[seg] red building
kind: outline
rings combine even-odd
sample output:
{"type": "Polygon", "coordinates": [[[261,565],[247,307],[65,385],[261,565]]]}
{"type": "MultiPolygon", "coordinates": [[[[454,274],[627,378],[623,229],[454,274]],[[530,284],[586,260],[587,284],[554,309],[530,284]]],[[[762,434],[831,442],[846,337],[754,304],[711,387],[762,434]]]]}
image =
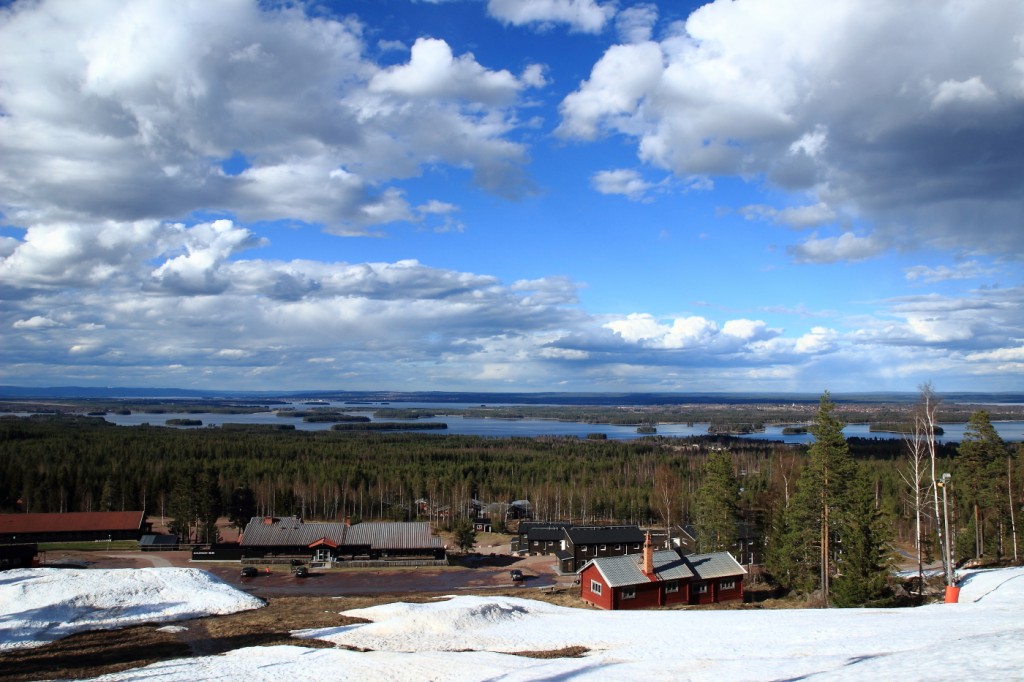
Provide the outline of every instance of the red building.
{"type": "Polygon", "coordinates": [[[742,600],[744,568],[727,552],[682,557],[673,550],[654,550],[649,533],[641,554],[594,558],[579,570],[582,600],[601,608],[610,610],[647,608],[676,604],[702,604],[736,600],[742,600]]]}
{"type": "Polygon", "coordinates": [[[125,511],[117,512],[18,513],[0,515],[0,543],[31,542],[104,541],[113,540],[137,540],[148,531],[150,524],[146,523],[144,511],[125,511]]]}

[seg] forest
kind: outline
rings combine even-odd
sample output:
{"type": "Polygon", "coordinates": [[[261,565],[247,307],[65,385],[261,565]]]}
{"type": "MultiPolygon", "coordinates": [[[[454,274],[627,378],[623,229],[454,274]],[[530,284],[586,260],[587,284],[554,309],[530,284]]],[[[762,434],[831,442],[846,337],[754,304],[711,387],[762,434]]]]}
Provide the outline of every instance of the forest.
{"type": "MultiPolygon", "coordinates": [[[[761,564],[766,542],[780,547],[787,512],[801,496],[814,447],[718,435],[686,438],[645,437],[628,441],[565,437],[504,438],[351,430],[311,431],[241,427],[182,430],[157,426],[121,427],[80,415],[49,414],[0,418],[0,510],[44,512],[145,509],[150,516],[175,519],[178,532],[192,542],[216,542],[213,519],[222,514],[241,524],[251,515],[297,515],[309,519],[425,519],[446,526],[471,513],[470,500],[504,503],[528,499],[536,519],[663,526],[692,525],[700,532],[711,526],[715,514],[726,514],[722,540],[700,539],[708,546],[735,547],[740,526],[754,542],[748,557],[761,564]]],[[[1007,445],[984,429],[989,415],[980,413],[976,444],[934,444],[937,472],[952,472],[950,523],[956,560],[1012,558],[1016,551],[1013,514],[1020,511],[1024,458],[1020,444],[1007,445]]],[[[841,439],[852,463],[843,474],[862,488],[863,513],[877,516],[901,548],[914,546],[920,516],[923,555],[938,556],[935,513],[921,503],[922,487],[911,485],[911,439],[841,439]]]]}

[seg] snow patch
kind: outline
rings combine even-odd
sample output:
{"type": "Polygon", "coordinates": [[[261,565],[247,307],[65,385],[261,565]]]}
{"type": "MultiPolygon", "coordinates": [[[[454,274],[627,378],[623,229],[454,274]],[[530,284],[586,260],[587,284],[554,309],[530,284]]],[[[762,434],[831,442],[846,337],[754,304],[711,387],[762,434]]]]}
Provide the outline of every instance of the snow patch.
{"type": "Polygon", "coordinates": [[[230,586],[203,570],[192,568],[94,569],[67,569],[37,568],[6,571],[0,579],[0,650],[37,646],[81,631],[115,629],[133,625],[190,619],[203,616],[232,613],[264,606],[263,601],[230,586]]]}

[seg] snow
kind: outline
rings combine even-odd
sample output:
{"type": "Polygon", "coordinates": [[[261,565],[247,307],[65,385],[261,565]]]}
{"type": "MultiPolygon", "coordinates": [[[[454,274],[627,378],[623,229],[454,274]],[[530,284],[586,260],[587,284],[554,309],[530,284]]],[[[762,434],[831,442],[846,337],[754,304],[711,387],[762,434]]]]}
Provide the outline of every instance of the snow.
{"type": "Polygon", "coordinates": [[[12,570],[0,574],[0,652],[14,648],[37,646],[81,631],[115,629],[137,624],[175,621],[210,615],[226,614],[265,606],[262,600],[237,590],[205,571],[192,568],[96,569],[64,569],[41,568],[12,570]]]}
{"type": "MultiPolygon", "coordinates": [[[[251,647],[216,656],[168,661],[99,678],[108,681],[246,680],[250,682],[314,677],[325,680],[572,680],[778,680],[804,677],[825,680],[889,679],[897,676],[902,680],[1024,679],[1024,568],[972,572],[961,577],[960,603],[932,605],[910,609],[754,610],[717,611],[699,610],[611,612],[566,608],[522,598],[459,596],[424,604],[396,603],[344,612],[371,621],[365,624],[301,631],[296,636],[334,642],[339,649],[312,649],[296,646],[251,647]],[[569,646],[585,646],[589,653],[579,658],[534,659],[507,655],[512,652],[560,649],[569,646]]],[[[211,608],[216,590],[186,596],[113,588],[119,600],[113,607],[86,607],[112,611],[105,622],[115,627],[137,609],[164,614],[174,606],[200,610],[211,608]]],[[[6,607],[0,641],[32,619],[31,610],[43,610],[43,621],[69,612],[37,595],[31,607],[25,590],[23,613],[6,607]]],[[[90,571],[108,575],[107,582],[134,581],[129,573],[90,571]]],[[[1,579],[0,598],[6,606],[9,578],[1,579]]],[[[18,582],[30,587],[26,576],[18,582]]]]}

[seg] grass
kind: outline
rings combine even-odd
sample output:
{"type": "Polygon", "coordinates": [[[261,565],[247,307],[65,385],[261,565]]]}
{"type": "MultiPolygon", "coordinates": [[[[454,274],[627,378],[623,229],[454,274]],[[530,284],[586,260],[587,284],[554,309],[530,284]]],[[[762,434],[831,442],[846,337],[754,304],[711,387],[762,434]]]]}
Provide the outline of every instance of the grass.
{"type": "MultiPolygon", "coordinates": [[[[285,596],[268,599],[264,608],[223,616],[215,616],[173,623],[188,628],[180,632],[165,632],[158,629],[165,624],[142,625],[114,631],[96,631],[78,634],[38,647],[0,652],[0,678],[6,682],[24,682],[55,679],[84,679],[135,668],[166,660],[219,654],[243,647],[289,645],[313,648],[333,648],[333,644],[324,641],[292,638],[291,631],[310,628],[335,627],[365,622],[361,619],[339,615],[343,611],[396,602],[422,603],[434,600],[444,594],[407,593],[403,594],[334,597],[328,596],[285,596]]],[[[526,590],[513,588],[483,592],[489,596],[523,597],[565,606],[581,607],[577,590],[526,590]]],[[[577,657],[587,653],[584,647],[568,647],[560,650],[517,652],[513,655],[540,658],[577,657]]]]}

